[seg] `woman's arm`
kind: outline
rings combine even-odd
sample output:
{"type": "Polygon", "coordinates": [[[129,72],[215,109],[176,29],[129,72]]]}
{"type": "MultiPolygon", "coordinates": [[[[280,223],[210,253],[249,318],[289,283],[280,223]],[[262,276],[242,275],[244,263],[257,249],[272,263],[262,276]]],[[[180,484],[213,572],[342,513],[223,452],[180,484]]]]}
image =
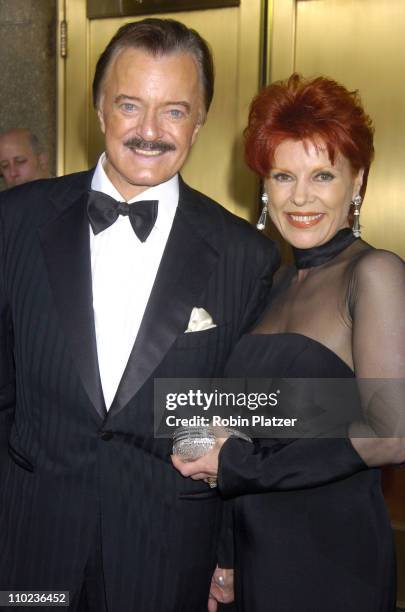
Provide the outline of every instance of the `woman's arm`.
{"type": "Polygon", "coordinates": [[[362,404],[363,422],[351,424],[349,432],[352,444],[368,466],[379,466],[389,464],[400,464],[405,462],[405,264],[399,257],[387,251],[371,250],[357,264],[354,274],[350,299],[350,309],[353,327],[352,347],[354,367],[362,404]]]}
{"type": "Polygon", "coordinates": [[[172,459],[174,466],[184,475],[196,479],[217,478],[220,492],[227,498],[245,494],[273,491],[284,491],[315,487],[345,478],[368,467],[356,451],[349,440],[341,438],[297,439],[293,441],[259,440],[252,444],[236,438],[218,439],[214,449],[196,461],[184,464],[175,455],[172,459]]]}

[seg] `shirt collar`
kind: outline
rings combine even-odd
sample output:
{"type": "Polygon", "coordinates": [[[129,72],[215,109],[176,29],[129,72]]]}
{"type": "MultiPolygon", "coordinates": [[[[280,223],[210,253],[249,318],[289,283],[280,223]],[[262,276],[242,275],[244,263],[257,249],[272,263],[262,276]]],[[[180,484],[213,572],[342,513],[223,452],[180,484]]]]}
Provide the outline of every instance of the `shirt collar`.
{"type": "MultiPolygon", "coordinates": [[[[155,225],[156,229],[161,229],[170,228],[177,208],[179,197],[179,178],[177,174],[165,182],[147,189],[127,202],[131,204],[141,200],[159,200],[158,215],[155,225]]],[[[99,191],[108,195],[119,201],[123,201],[123,198],[111,181],[104,170],[104,164],[106,157],[105,153],[102,153],[98,161],[91,183],[91,189],[99,191]]]]}

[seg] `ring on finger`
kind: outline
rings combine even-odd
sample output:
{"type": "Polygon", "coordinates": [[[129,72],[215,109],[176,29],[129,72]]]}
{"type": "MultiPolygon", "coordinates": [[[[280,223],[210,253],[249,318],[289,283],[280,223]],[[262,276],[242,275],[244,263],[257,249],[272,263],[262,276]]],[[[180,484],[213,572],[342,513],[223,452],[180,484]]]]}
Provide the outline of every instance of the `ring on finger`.
{"type": "Polygon", "coordinates": [[[210,488],[216,488],[217,486],[217,479],[214,477],[207,477],[207,478],[203,480],[208,484],[210,488]]]}
{"type": "Polygon", "coordinates": [[[220,576],[216,576],[215,579],[214,579],[218,586],[223,587],[225,586],[225,579],[223,575],[218,575],[220,576]]]}

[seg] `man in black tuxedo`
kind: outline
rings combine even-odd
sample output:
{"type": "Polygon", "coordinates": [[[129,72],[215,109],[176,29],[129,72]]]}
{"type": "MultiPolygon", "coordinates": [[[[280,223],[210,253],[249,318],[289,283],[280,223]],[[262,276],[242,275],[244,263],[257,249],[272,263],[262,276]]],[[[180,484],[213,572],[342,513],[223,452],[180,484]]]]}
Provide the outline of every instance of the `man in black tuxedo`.
{"type": "Polygon", "coordinates": [[[183,182],[178,174],[205,118],[213,93],[213,71],[210,51],[197,33],[172,20],[149,19],[121,27],[99,59],[94,80],[94,98],[107,148],[95,170],[24,185],[1,195],[0,217],[1,347],[1,427],[3,446],[0,487],[0,590],[69,590],[72,610],[99,612],[198,612],[206,610],[211,578],[217,561],[217,543],[222,505],[216,490],[180,476],[170,463],[171,442],[153,436],[153,378],[219,377],[232,347],[263,309],[271,278],[279,262],[276,248],[247,224],[183,182]],[[212,321],[207,329],[185,333],[196,312],[212,321]]]}

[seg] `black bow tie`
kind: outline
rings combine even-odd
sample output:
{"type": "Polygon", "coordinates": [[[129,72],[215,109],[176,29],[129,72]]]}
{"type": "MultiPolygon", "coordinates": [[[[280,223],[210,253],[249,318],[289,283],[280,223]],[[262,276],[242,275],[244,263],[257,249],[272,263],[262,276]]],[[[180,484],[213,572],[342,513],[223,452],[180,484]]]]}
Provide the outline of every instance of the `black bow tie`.
{"type": "Polygon", "coordinates": [[[144,242],[148,237],[156,221],[158,209],[158,200],[153,200],[137,201],[130,205],[125,202],[120,202],[109,196],[99,191],[91,190],[89,194],[87,209],[88,218],[94,233],[97,234],[103,231],[113,224],[117,219],[119,215],[128,216],[133,229],[140,241],[144,242]]]}

